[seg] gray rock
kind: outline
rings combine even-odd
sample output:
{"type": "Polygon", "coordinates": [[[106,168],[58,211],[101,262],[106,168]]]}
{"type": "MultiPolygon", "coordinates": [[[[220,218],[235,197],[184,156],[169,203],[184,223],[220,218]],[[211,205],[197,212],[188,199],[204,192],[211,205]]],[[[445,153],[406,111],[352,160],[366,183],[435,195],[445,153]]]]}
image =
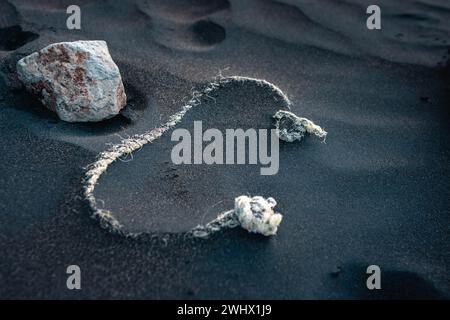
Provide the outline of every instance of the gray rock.
{"type": "Polygon", "coordinates": [[[110,56],[107,45],[105,41],[76,41],[52,44],[18,61],[17,66],[18,77],[25,86],[28,91],[38,96],[43,104],[51,110],[57,113],[62,120],[70,122],[79,122],[98,121],[114,117],[126,104],[126,96],[119,69],[110,56]]]}

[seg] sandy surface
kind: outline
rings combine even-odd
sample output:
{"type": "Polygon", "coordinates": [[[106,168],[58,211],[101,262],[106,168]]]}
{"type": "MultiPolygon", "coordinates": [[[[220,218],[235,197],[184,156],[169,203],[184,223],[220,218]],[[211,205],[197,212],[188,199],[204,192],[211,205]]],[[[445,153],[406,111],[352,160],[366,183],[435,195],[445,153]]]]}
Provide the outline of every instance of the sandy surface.
{"type": "MultiPolygon", "coordinates": [[[[365,9],[371,1],[178,1],[78,1],[82,9],[82,30],[67,31],[65,7],[73,2],[52,0],[38,1],[1,0],[0,5],[0,209],[0,298],[322,298],[441,298],[450,296],[449,171],[450,41],[450,6],[446,0],[378,1],[382,11],[382,31],[367,31],[365,9]],[[223,75],[238,75],[265,79],[279,86],[293,102],[292,111],[318,123],[330,133],[325,144],[311,137],[299,143],[280,145],[280,174],[262,178],[258,166],[173,166],[170,162],[171,141],[167,136],[135,153],[132,162],[115,162],[100,180],[95,195],[131,229],[149,234],[141,239],[128,239],[101,229],[81,195],[84,170],[110,144],[161,125],[190,99],[192,91],[205,87],[222,69],[223,75]],[[129,102],[121,115],[102,123],[72,124],[63,122],[23,91],[15,73],[15,63],[22,57],[53,42],[80,40],[107,40],[112,57],[121,70],[129,102]],[[238,229],[225,231],[206,240],[186,239],[182,233],[232,207],[233,197],[243,194],[258,194],[275,197],[284,218],[277,237],[263,238],[238,229]],[[382,268],[382,290],[375,292],[365,289],[365,268],[374,263],[382,268]],[[65,268],[72,263],[82,268],[82,291],[67,291],[65,268]]],[[[189,129],[195,119],[217,128],[271,127],[267,115],[283,107],[267,89],[250,83],[226,85],[188,113],[179,125],[189,129]]]]}

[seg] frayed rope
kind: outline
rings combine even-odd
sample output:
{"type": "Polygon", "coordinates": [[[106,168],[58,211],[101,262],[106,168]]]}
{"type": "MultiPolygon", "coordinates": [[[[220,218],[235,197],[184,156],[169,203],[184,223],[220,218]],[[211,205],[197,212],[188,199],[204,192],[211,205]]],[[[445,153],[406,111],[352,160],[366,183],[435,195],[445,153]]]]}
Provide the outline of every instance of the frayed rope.
{"type": "MultiPolygon", "coordinates": [[[[193,91],[191,99],[184,105],[180,111],[171,116],[167,122],[160,127],[149,131],[143,134],[138,134],[126,139],[122,139],[119,143],[112,146],[98,155],[96,161],[88,166],[83,182],[84,195],[93,213],[93,217],[99,218],[102,227],[127,237],[137,237],[142,233],[131,233],[124,230],[123,226],[109,210],[99,207],[94,194],[95,187],[103,173],[107,170],[108,166],[117,160],[127,161],[128,157],[132,157],[132,153],[162,136],[165,132],[174,127],[192,107],[199,105],[203,96],[213,98],[209,95],[225,84],[232,82],[251,82],[268,88],[285,103],[288,109],[291,105],[291,101],[277,86],[265,80],[238,76],[224,77],[220,74],[202,91],[193,91]]],[[[249,231],[269,235],[275,234],[282,217],[280,214],[272,213],[271,217],[275,214],[275,218],[269,218],[264,214],[262,220],[254,220],[261,215],[253,213],[257,205],[265,209],[269,208],[272,200],[260,197],[249,198],[244,195],[235,199],[246,208],[253,205],[253,210],[241,209],[238,204],[236,209],[221,214],[214,220],[204,226],[199,226],[190,232],[193,236],[203,238],[223,228],[231,228],[240,225],[249,231]]],[[[306,132],[325,137],[321,128],[304,118],[300,118],[306,132]]],[[[275,117],[280,116],[282,111],[278,111],[275,117]]],[[[285,136],[281,134],[280,139],[285,136]]]]}
{"type": "Polygon", "coordinates": [[[280,213],[276,213],[273,209],[277,205],[276,200],[270,197],[266,199],[260,196],[250,197],[243,195],[235,199],[235,207],[234,209],[221,214],[215,219],[205,225],[200,225],[193,229],[191,232],[194,237],[201,238],[207,238],[211,235],[225,228],[233,228],[240,226],[244,229],[252,233],[261,234],[265,236],[271,236],[276,234],[283,217],[280,213]]]}
{"type": "Polygon", "coordinates": [[[279,138],[284,141],[288,142],[299,141],[304,137],[306,133],[315,135],[321,138],[325,141],[327,134],[327,132],[319,126],[314,123],[310,120],[300,117],[289,111],[279,110],[273,117],[276,121],[276,132],[279,138]]]}

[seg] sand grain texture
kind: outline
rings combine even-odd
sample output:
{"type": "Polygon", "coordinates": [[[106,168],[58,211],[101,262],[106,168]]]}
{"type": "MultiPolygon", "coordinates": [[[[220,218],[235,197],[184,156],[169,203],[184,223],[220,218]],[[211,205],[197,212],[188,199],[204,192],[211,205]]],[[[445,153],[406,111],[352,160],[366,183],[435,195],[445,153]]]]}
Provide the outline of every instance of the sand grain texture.
{"type": "MultiPolygon", "coordinates": [[[[16,36],[0,37],[0,128],[2,135],[0,169],[0,298],[253,298],[441,298],[450,296],[449,277],[449,137],[450,73],[448,55],[450,36],[450,9],[446,0],[380,1],[384,19],[382,32],[369,32],[365,27],[365,1],[287,1],[82,1],[82,31],[67,31],[65,9],[70,1],[56,0],[35,1],[11,0],[0,4],[0,33],[16,36]],[[172,168],[164,152],[170,145],[162,140],[137,152],[131,162],[115,162],[97,187],[99,201],[129,220],[131,227],[170,231],[170,237],[156,235],[134,240],[121,237],[100,228],[83,196],[81,181],[88,165],[111,144],[161,126],[191,98],[193,90],[204,88],[221,70],[224,76],[239,75],[266,80],[282,88],[292,102],[291,111],[314,121],[330,132],[325,145],[313,138],[280,145],[280,173],[264,179],[256,166],[208,166],[172,168]],[[65,123],[22,90],[14,66],[23,57],[54,42],[104,39],[120,70],[128,98],[127,106],[114,118],[94,124],[65,123]],[[283,223],[274,239],[259,238],[235,228],[206,240],[186,239],[178,234],[200,221],[233,207],[233,197],[246,193],[274,197],[283,216],[283,223]],[[365,267],[378,264],[383,270],[383,290],[374,292],[365,289],[365,267]],[[77,263],[83,270],[83,289],[78,292],[66,290],[66,266],[77,263]],[[161,203],[161,211],[154,210],[154,198],[161,203]],[[191,207],[192,217],[185,215],[185,206],[191,207]]],[[[253,84],[232,84],[224,87],[211,99],[204,99],[185,121],[201,120],[220,128],[258,125],[271,127],[270,117],[281,107],[271,92],[253,84]],[[235,115],[247,113],[253,121],[235,115]]]]}

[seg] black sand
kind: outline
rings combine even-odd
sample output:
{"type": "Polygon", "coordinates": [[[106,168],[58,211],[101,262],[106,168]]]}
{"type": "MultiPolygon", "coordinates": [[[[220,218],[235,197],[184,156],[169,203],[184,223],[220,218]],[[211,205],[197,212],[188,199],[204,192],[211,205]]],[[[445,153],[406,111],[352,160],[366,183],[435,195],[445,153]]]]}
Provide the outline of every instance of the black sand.
{"type": "MultiPolygon", "coordinates": [[[[12,1],[0,3],[0,32],[11,37],[0,39],[0,121],[2,158],[0,164],[0,298],[380,298],[448,298],[450,294],[449,277],[449,142],[450,70],[447,62],[450,39],[450,8],[445,1],[394,2],[382,1],[384,28],[377,33],[365,29],[365,1],[322,2],[320,6],[300,3],[296,6],[270,1],[229,2],[176,1],[168,6],[164,1],[82,1],[82,31],[70,31],[65,28],[65,1],[12,1]],[[160,126],[190,98],[191,90],[203,87],[225,67],[224,74],[263,78],[279,86],[293,101],[293,111],[318,123],[329,132],[326,145],[311,136],[300,143],[280,145],[280,173],[272,177],[259,177],[259,166],[210,167],[194,166],[179,167],[175,177],[165,153],[154,152],[168,147],[164,139],[135,153],[133,162],[116,162],[101,179],[96,194],[108,208],[130,220],[135,213],[139,227],[154,231],[149,236],[136,240],[123,238],[100,228],[81,196],[83,167],[95,160],[96,154],[124,137],[160,126]],[[53,42],[98,38],[107,41],[112,55],[119,66],[130,101],[123,113],[115,118],[98,124],[65,124],[22,91],[14,73],[16,60],[53,42]],[[160,231],[180,232],[232,206],[232,197],[247,193],[276,197],[284,217],[277,237],[265,238],[236,229],[220,233],[207,240],[190,240],[180,236],[160,237],[160,231]],[[370,292],[365,288],[365,268],[373,263],[382,267],[382,291],[370,292]],[[72,263],[82,268],[82,291],[67,291],[65,268],[72,263]],[[155,198],[161,207],[153,211],[155,198]]],[[[242,115],[276,110],[272,95],[259,87],[248,84],[227,86],[190,112],[183,121],[202,120],[224,129],[238,122],[235,111],[242,115]]]]}

